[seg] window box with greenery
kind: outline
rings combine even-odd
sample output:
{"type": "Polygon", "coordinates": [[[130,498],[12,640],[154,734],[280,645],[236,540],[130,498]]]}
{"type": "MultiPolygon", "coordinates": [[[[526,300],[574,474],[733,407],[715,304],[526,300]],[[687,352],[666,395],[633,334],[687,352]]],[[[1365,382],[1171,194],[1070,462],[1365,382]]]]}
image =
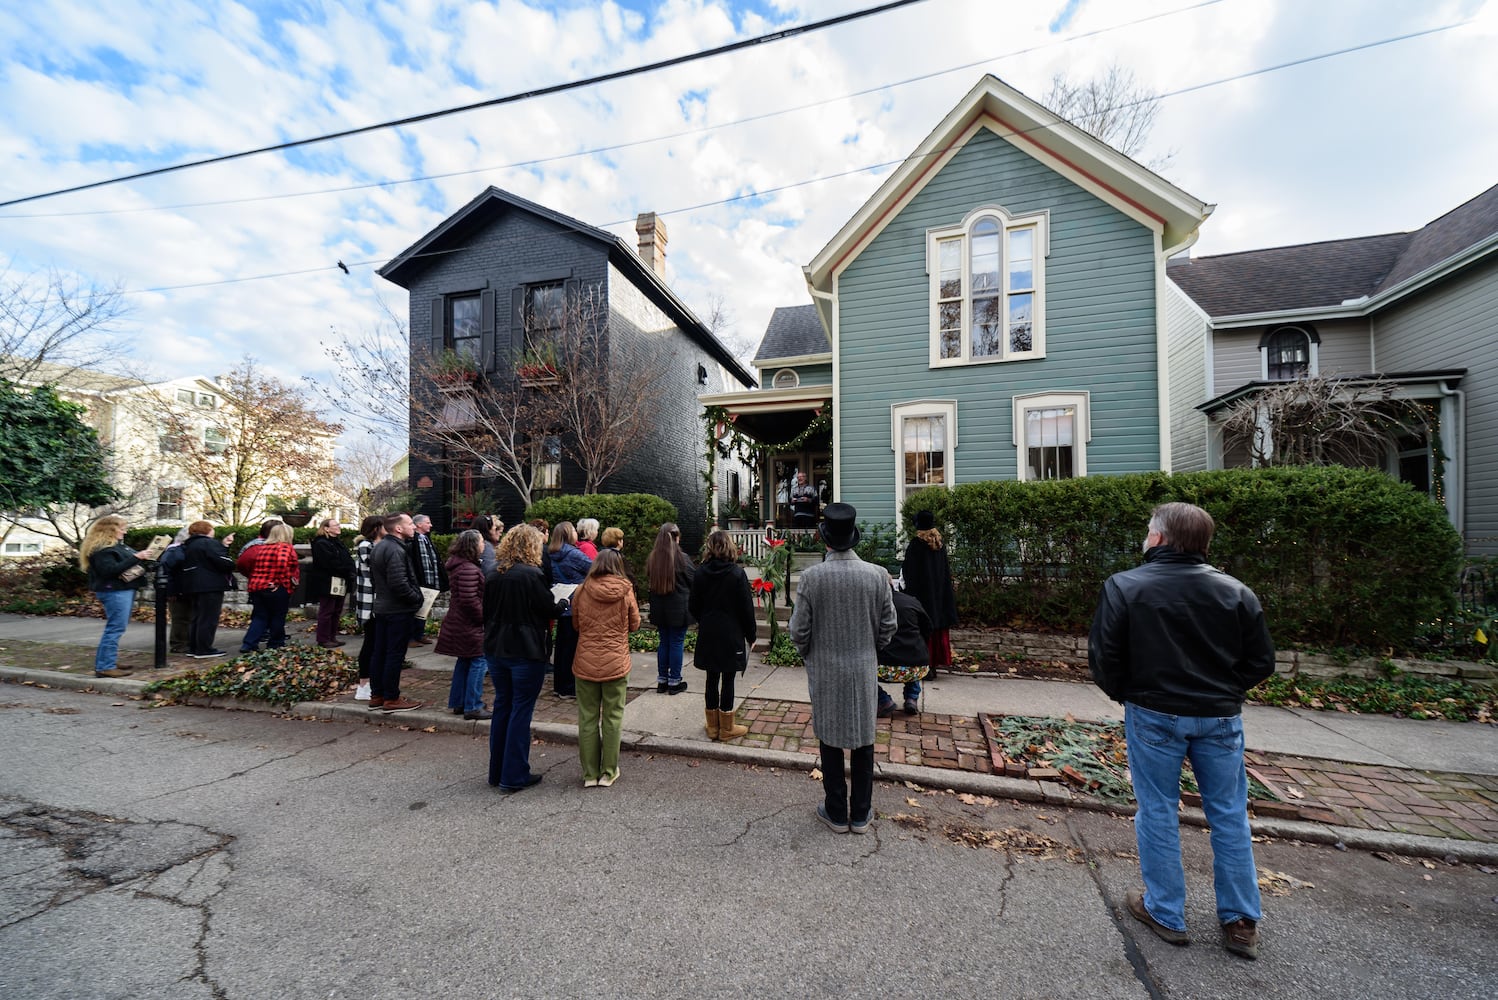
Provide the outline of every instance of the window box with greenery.
{"type": "Polygon", "coordinates": [[[554,345],[534,345],[526,348],[516,365],[516,372],[522,383],[528,385],[552,385],[561,382],[562,371],[554,345]]]}
{"type": "Polygon", "coordinates": [[[470,390],[477,382],[481,374],[478,362],[466,353],[452,350],[445,350],[436,358],[431,370],[432,381],[441,392],[461,392],[470,390]]]}
{"type": "Polygon", "coordinates": [[[292,527],[304,527],[309,523],[322,505],[308,496],[304,495],[290,500],[274,496],[270,497],[267,504],[268,512],[292,527]]]}

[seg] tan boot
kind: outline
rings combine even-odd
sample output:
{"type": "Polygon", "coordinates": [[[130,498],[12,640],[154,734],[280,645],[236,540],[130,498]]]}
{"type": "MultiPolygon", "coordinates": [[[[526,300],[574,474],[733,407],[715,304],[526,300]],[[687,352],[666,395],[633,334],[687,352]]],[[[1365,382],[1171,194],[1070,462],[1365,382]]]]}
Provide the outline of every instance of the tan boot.
{"type": "Polygon", "coordinates": [[[711,739],[716,740],[719,738],[719,713],[715,710],[709,708],[705,710],[705,725],[707,734],[711,739]]]}
{"type": "Polygon", "coordinates": [[[720,711],[717,713],[718,719],[718,732],[716,739],[720,741],[725,741],[738,738],[748,734],[749,728],[736,723],[734,711],[720,711]]]}

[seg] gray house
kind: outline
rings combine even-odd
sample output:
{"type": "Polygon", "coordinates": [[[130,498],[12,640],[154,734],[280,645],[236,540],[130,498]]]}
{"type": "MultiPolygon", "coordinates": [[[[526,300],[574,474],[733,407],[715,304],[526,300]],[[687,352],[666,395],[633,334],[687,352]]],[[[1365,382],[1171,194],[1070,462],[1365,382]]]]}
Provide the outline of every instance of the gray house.
{"type": "Polygon", "coordinates": [[[1378,381],[1396,384],[1399,396],[1422,403],[1434,417],[1434,435],[1421,427],[1389,438],[1385,455],[1371,457],[1389,473],[1441,499],[1472,554],[1498,554],[1498,187],[1493,187],[1416,231],[1169,261],[1167,285],[1172,354],[1178,369],[1197,380],[1200,402],[1190,406],[1184,398],[1172,412],[1178,469],[1234,467],[1250,461],[1241,441],[1224,440],[1220,422],[1231,407],[1286,381],[1313,375],[1335,376],[1349,387],[1378,381]]]}
{"type": "MultiPolygon", "coordinates": [[[[825,453],[813,440],[798,454],[783,456],[835,499],[853,503],[867,519],[892,522],[905,495],[928,485],[997,479],[1048,479],[1172,468],[1172,409],[1200,404],[1202,380],[1182,378],[1168,347],[1166,260],[1192,243],[1212,208],[988,75],[976,85],[804,269],[813,304],[777,312],[757,357],[765,388],[703,397],[733,414],[738,425],[768,442],[787,441],[830,401],[833,412],[825,453]]],[[[778,490],[784,468],[760,470],[768,491],[778,490]]]]}
{"type": "MultiPolygon", "coordinates": [[[[409,331],[413,354],[452,351],[473,360],[483,380],[517,380],[545,392],[547,377],[537,377],[530,364],[547,328],[562,323],[568,307],[588,296],[590,310],[604,317],[605,333],[598,346],[611,366],[650,351],[649,391],[655,403],[655,427],[635,444],[623,466],[602,485],[606,493],[656,493],[677,506],[686,545],[695,546],[705,514],[701,476],[706,468],[700,393],[752,387],[755,380],[665,283],[665,224],[651,212],[637,219],[638,252],[611,233],[491,186],[380,269],[379,274],[409,291],[409,331]]],[[[498,513],[510,524],[524,513],[519,493],[485,474],[482,462],[448,460],[420,443],[421,428],[414,420],[410,480],[426,497],[422,509],[445,531],[466,497],[485,490],[501,494],[498,513]]],[[[528,478],[533,497],[583,492],[583,477],[565,434],[537,434],[528,478]]],[[[412,384],[413,397],[441,391],[430,384],[412,384]]],[[[546,364],[565,370],[567,359],[548,358],[546,364]]],[[[448,409],[461,417],[463,406],[448,409]]]]}

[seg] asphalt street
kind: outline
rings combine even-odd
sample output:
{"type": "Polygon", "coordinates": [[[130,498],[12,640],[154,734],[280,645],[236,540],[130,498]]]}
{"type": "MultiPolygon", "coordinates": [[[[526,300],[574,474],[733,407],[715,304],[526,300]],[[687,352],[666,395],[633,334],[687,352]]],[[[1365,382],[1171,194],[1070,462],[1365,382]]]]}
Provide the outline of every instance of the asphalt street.
{"type": "Polygon", "coordinates": [[[873,836],[832,835],[812,818],[820,787],[801,772],[627,752],[615,787],[583,790],[573,747],[536,745],[532,762],[547,778],[533,789],[506,797],[485,785],[486,741],[383,724],[313,722],[8,685],[0,686],[0,732],[10,753],[0,780],[0,997],[178,998],[599,997],[1490,997],[1497,994],[1498,877],[1470,866],[1423,863],[1286,843],[1259,844],[1258,861],[1267,883],[1264,957],[1249,964],[1222,951],[1212,911],[1207,833],[1186,828],[1191,948],[1166,946],[1120,910],[1125,890],[1138,882],[1129,820],[878,783],[873,836]]]}

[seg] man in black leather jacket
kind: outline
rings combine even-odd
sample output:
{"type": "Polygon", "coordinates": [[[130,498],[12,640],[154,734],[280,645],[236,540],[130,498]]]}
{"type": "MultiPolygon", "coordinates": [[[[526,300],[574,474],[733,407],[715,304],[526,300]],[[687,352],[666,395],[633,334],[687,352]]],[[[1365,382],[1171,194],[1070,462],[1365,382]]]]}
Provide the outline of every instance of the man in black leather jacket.
{"type": "Polygon", "coordinates": [[[1182,762],[1189,757],[1211,831],[1217,911],[1226,949],[1245,958],[1257,958],[1262,914],[1248,816],[1241,708],[1247,690],[1274,673],[1274,651],[1259,601],[1246,585],[1206,563],[1206,554],[1215,526],[1208,512],[1188,503],[1167,503],[1153,511],[1145,543],[1145,565],[1111,576],[1103,586],[1088,645],[1092,678],[1109,697],[1124,704],[1130,771],[1138,807],[1134,823],[1145,889],[1128,891],[1128,911],[1164,940],[1181,946],[1190,942],[1185,930],[1185,883],[1180,851],[1178,809],[1182,762]]]}

